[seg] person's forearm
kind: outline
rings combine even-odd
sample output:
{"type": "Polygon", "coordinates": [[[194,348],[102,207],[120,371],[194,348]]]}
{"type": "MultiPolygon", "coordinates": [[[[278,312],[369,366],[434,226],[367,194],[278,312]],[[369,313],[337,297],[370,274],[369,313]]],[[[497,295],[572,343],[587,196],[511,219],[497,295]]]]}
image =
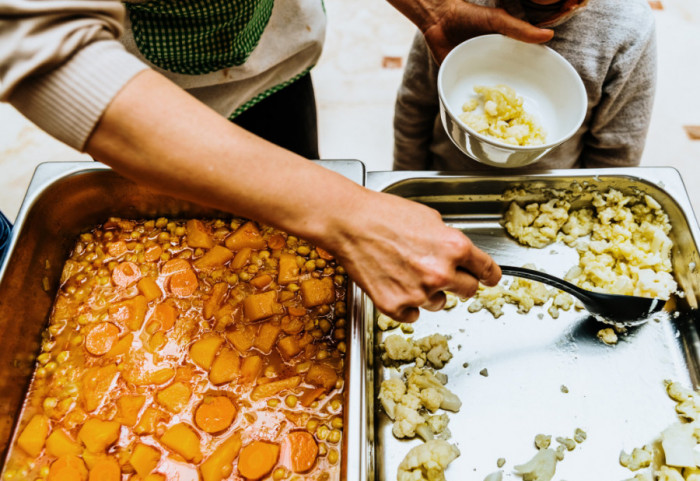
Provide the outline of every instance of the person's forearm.
{"type": "Polygon", "coordinates": [[[369,294],[378,309],[400,320],[415,320],[418,315],[418,306],[441,308],[445,301],[444,289],[465,297],[475,294],[479,280],[491,286],[500,279],[500,270],[490,257],[478,249],[459,231],[445,225],[437,211],[396,196],[370,191],[341,176],[254,136],[229,122],[156,73],[147,70],[133,78],[110,104],[87,144],[87,152],[132,179],[149,184],[169,194],[263,222],[303,237],[332,252],[354,281],[369,294]]]}
{"type": "Polygon", "coordinates": [[[351,210],[353,201],[362,196],[363,190],[347,179],[257,137],[231,123],[155,72],[145,71],[129,82],[110,105],[87,144],[86,151],[95,158],[108,164],[125,176],[147,183],[167,193],[271,224],[318,242],[319,237],[337,227],[323,224],[333,217],[328,214],[351,210]],[[346,193],[341,202],[332,193],[340,190],[346,193]]]}

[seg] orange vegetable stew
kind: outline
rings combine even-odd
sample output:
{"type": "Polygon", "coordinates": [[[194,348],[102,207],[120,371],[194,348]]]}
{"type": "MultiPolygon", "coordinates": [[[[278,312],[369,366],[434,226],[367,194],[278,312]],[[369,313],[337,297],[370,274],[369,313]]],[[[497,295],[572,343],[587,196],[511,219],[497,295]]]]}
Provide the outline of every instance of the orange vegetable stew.
{"type": "Polygon", "coordinates": [[[114,219],[81,236],[66,264],[16,438],[7,464],[6,479],[58,481],[273,480],[339,480],[342,429],[346,307],[346,275],[330,254],[284,232],[241,219],[171,221],[163,218],[145,221],[114,219]]]}

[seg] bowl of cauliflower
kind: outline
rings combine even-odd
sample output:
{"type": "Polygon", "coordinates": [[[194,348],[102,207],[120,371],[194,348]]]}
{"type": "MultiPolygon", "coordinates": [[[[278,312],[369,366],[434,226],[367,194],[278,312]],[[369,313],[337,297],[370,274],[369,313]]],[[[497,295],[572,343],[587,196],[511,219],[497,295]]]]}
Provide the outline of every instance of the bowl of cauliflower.
{"type": "Polygon", "coordinates": [[[475,37],[455,47],[443,61],[438,74],[438,90],[441,120],[448,135],[456,146],[468,156],[487,165],[506,168],[516,168],[535,163],[554,148],[570,138],[580,127],[586,115],[588,104],[587,94],[582,80],[571,64],[555,51],[545,46],[524,43],[498,34],[475,37]]]}

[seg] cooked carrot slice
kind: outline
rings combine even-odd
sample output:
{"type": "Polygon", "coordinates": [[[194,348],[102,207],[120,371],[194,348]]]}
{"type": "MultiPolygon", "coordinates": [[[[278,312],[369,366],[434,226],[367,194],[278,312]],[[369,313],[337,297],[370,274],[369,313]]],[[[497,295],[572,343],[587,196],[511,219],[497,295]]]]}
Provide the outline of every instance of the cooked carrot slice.
{"type": "Polygon", "coordinates": [[[127,246],[125,241],[122,240],[111,243],[109,243],[107,249],[110,256],[117,257],[127,252],[127,246]]]}
{"type": "Polygon", "coordinates": [[[192,266],[188,260],[179,258],[175,258],[170,260],[163,264],[161,268],[161,275],[167,276],[185,271],[192,270],[192,266]]]}
{"type": "Polygon", "coordinates": [[[233,259],[230,264],[230,268],[236,270],[240,269],[246,265],[249,261],[252,253],[252,249],[248,247],[244,247],[236,253],[233,259]]]}
{"type": "Polygon", "coordinates": [[[300,398],[300,401],[303,407],[308,407],[320,396],[325,392],[325,388],[317,388],[306,391],[300,398]]]}
{"type": "Polygon", "coordinates": [[[268,245],[269,249],[276,250],[282,249],[286,244],[286,240],[285,239],[282,235],[276,234],[269,237],[268,241],[268,245]]]}
{"type": "Polygon", "coordinates": [[[88,472],[82,459],[74,455],[66,455],[60,457],[50,465],[48,477],[48,481],[86,481],[88,478],[88,472]]]}
{"type": "Polygon", "coordinates": [[[107,456],[98,459],[89,471],[89,481],[121,481],[121,469],[117,460],[112,456],[107,456]]]}
{"type": "Polygon", "coordinates": [[[280,450],[278,445],[273,443],[256,440],[242,448],[239,456],[238,465],[238,470],[241,475],[249,480],[257,480],[263,477],[272,471],[278,460],[280,450]]]}
{"type": "Polygon", "coordinates": [[[224,430],[232,424],[237,412],[236,408],[227,396],[216,396],[214,397],[205,397],[200,405],[196,408],[195,415],[195,422],[199,428],[208,433],[216,433],[224,430]]]}
{"type": "Polygon", "coordinates": [[[177,273],[170,276],[168,284],[169,291],[174,295],[180,297],[187,297],[193,294],[196,290],[198,286],[198,281],[196,273],[191,270],[177,273]]]}
{"type": "Polygon", "coordinates": [[[132,262],[122,262],[115,267],[112,273],[112,281],[118,286],[123,287],[127,287],[136,282],[140,279],[142,275],[139,266],[132,262]]]}
{"type": "Polygon", "coordinates": [[[250,280],[250,284],[258,289],[262,289],[269,285],[273,281],[272,277],[268,274],[261,274],[250,280]]]}
{"type": "Polygon", "coordinates": [[[149,262],[153,262],[159,259],[162,253],[162,249],[159,245],[156,244],[149,246],[145,249],[144,254],[144,259],[149,262]]]}
{"type": "Polygon", "coordinates": [[[120,332],[117,326],[110,322],[99,322],[87,333],[85,340],[85,347],[90,354],[97,356],[101,356],[109,352],[116,343],[117,343],[120,332]]]}
{"type": "Polygon", "coordinates": [[[290,447],[292,470],[297,473],[306,472],[312,468],[316,460],[318,453],[318,446],[313,436],[307,431],[295,431],[288,434],[288,440],[290,447]]]}
{"type": "Polygon", "coordinates": [[[327,251],[319,247],[316,247],[316,250],[319,255],[319,257],[325,260],[329,261],[334,259],[334,256],[327,251]]]}

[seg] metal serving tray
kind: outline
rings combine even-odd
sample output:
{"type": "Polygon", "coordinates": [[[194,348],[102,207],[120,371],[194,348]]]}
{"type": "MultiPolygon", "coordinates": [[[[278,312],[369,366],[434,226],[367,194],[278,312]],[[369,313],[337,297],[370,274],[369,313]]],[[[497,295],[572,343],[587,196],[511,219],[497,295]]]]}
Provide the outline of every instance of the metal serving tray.
{"type": "MultiPolygon", "coordinates": [[[[603,191],[613,187],[627,193],[639,191],[649,194],[663,206],[672,224],[674,274],[686,297],[675,300],[678,316],[662,322],[651,322],[631,330],[614,346],[604,345],[595,335],[603,327],[583,312],[563,311],[558,319],[552,319],[543,307],[534,307],[528,315],[518,314],[513,306],[506,304],[504,316],[496,319],[485,310],[472,314],[467,311],[468,300],[451,310],[436,313],[422,312],[413,334],[416,338],[437,332],[449,335],[453,359],[441,370],[449,376],[448,386],[464,402],[459,413],[450,414],[451,441],[459,447],[462,455],[448,467],[447,480],[482,480],[497,469],[497,458],[505,458],[504,479],[522,479],[513,474],[513,466],[528,461],[536,452],[533,439],[539,433],[552,435],[552,447],[556,447],[555,436],[572,437],[576,428],[582,428],[589,436],[560,462],[554,479],[572,481],[610,481],[631,478],[633,473],[618,464],[620,450],[630,451],[654,440],[667,425],[677,421],[673,401],[668,398],[662,381],[669,378],[697,388],[700,377],[697,302],[700,291],[698,243],[700,232],[681,178],[673,168],[630,168],[626,169],[548,171],[547,173],[488,177],[457,176],[426,172],[369,172],[366,184],[368,188],[409,198],[436,208],[448,224],[460,229],[500,263],[515,265],[530,263],[560,277],[579,260],[576,252],[559,243],[542,249],[526,248],[509,237],[499,222],[510,201],[502,195],[510,187],[523,186],[532,194],[518,200],[543,200],[547,189],[569,189],[572,183],[587,184],[603,191]],[[489,376],[479,375],[486,368],[489,376]]],[[[421,440],[399,441],[391,434],[391,423],[376,400],[381,380],[389,376],[390,370],[382,366],[378,346],[384,334],[367,322],[366,342],[367,390],[365,413],[368,419],[367,478],[387,481],[396,479],[397,467],[409,449],[420,444],[421,440]]],[[[366,300],[366,317],[375,318],[370,302],[366,300]]]]}
{"type": "MultiPolygon", "coordinates": [[[[156,193],[119,175],[104,165],[94,162],[49,162],[38,166],[19,211],[4,260],[0,257],[0,335],[3,344],[0,350],[0,459],[5,460],[15,434],[16,422],[19,417],[40,346],[41,333],[46,326],[58,286],[63,265],[78,235],[113,216],[128,218],[155,218],[161,216],[176,218],[209,218],[230,215],[156,193]]],[[[362,425],[354,419],[362,417],[364,384],[362,343],[365,330],[361,318],[356,317],[361,311],[357,308],[352,311],[347,334],[344,437],[342,443],[342,479],[362,480],[360,454],[364,445],[362,425]]],[[[360,184],[364,183],[365,169],[361,161],[318,161],[320,165],[339,173],[360,184]]],[[[350,283],[348,287],[349,305],[359,306],[362,301],[357,287],[350,283]]]]}

